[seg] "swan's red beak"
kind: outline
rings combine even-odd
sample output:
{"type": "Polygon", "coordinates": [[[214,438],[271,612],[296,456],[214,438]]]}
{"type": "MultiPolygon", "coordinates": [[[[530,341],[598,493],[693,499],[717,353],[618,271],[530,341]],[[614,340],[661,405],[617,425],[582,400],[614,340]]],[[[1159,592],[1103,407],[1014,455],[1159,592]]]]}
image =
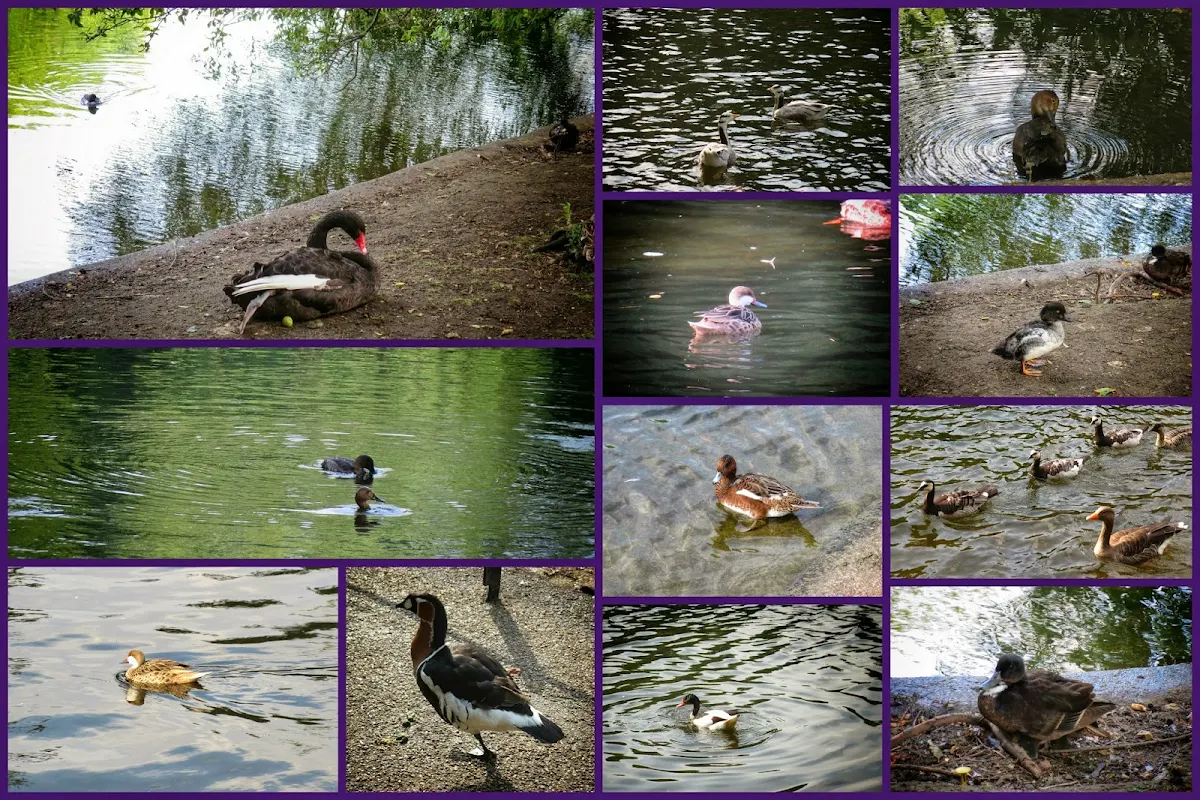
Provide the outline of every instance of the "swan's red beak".
{"type": "Polygon", "coordinates": [[[367,254],[367,247],[365,237],[365,233],[360,233],[358,237],[354,240],[357,246],[363,254],[367,254]]]}

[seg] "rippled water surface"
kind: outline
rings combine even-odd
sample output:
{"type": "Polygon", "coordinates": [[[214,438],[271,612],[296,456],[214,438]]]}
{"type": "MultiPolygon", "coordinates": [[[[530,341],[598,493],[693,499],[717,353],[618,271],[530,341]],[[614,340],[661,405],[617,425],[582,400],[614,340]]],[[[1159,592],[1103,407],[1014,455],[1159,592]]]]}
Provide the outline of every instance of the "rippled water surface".
{"type": "Polygon", "coordinates": [[[999,270],[1091,258],[1133,256],[1133,266],[1140,270],[1141,260],[1156,243],[1191,250],[1192,203],[1190,194],[1000,194],[984,195],[930,194],[902,196],[900,201],[899,242],[901,285],[960,278],[999,270]]]}
{"type": "Polygon", "coordinates": [[[762,191],[886,191],[890,185],[890,12],[883,9],[606,9],[604,11],[604,186],[612,190],[693,191],[700,187],[762,191]],[[692,161],[704,144],[718,141],[717,118],[726,110],[742,115],[730,127],[730,139],[738,155],[736,165],[722,176],[699,176],[692,161]],[[774,122],[772,84],[788,89],[791,97],[834,105],[822,122],[807,124],[774,122]]]}
{"type": "Polygon", "coordinates": [[[611,396],[706,396],[887,395],[890,375],[890,242],[854,238],[828,222],[839,217],[838,202],[608,202],[604,211],[604,364],[606,393],[611,396]],[[762,324],[762,334],[752,338],[710,337],[695,339],[689,323],[694,313],[727,303],[730,290],[739,285],[749,286],[769,308],[753,308],[762,324]]]}
{"type": "Polygon", "coordinates": [[[593,356],[591,350],[483,348],[316,349],[228,348],[159,350],[15,350],[9,356],[9,556],[16,558],[174,558],[589,557],[594,545],[594,453],[593,356]],[[370,455],[379,469],[372,488],[384,500],[356,516],[354,481],[319,470],[323,457],[370,455]]]}
{"type": "Polygon", "coordinates": [[[228,25],[216,74],[209,70],[209,17],[194,13],[184,24],[169,16],[145,53],[137,27],[122,27],[89,44],[67,18],[68,9],[15,9],[8,12],[8,98],[9,228],[23,233],[8,239],[8,279],[11,284],[188,236],[369,179],[460,149],[527,133],[566,114],[586,113],[593,108],[594,64],[592,10],[579,10],[546,40],[459,42],[446,48],[372,42],[370,58],[348,59],[328,70],[298,75],[289,52],[273,43],[279,25],[268,17],[228,25]],[[80,102],[84,93],[97,93],[103,102],[93,115],[80,102]]]}
{"type": "Polygon", "coordinates": [[[1107,427],[1146,428],[1160,420],[1170,429],[1192,424],[1190,409],[1170,406],[981,406],[899,406],[891,415],[891,570],[893,577],[1055,577],[1190,577],[1192,573],[1192,451],[1158,450],[1150,433],[1136,447],[1097,450],[1090,418],[1099,411],[1107,427]],[[1138,567],[1096,560],[1093,551],[1101,524],[1085,520],[1101,503],[1115,506],[1117,530],[1168,519],[1189,523],[1189,529],[1173,537],[1164,555],[1138,567]],[[938,492],[995,484],[1001,493],[976,514],[951,520],[925,515],[922,510],[924,494],[916,491],[923,480],[934,480],[938,492]],[[1040,482],[1029,476],[1030,452],[1037,449],[1044,459],[1085,457],[1084,467],[1074,479],[1040,482]]]}
{"type": "Polygon", "coordinates": [[[877,406],[609,406],[604,409],[604,587],[606,594],[633,596],[768,596],[799,593],[805,575],[820,571],[825,561],[880,525],[881,423],[877,406]],[[743,517],[735,517],[716,504],[712,480],[718,459],[726,453],[735,456],[740,473],[755,472],[772,476],[822,506],[749,529],[743,517]]]}
{"type": "Polygon", "coordinates": [[[1011,142],[1016,127],[1030,118],[1030,99],[1038,90],[1053,89],[1061,100],[1056,120],[1068,143],[1067,178],[1101,179],[1191,171],[1192,17],[1189,9],[934,9],[902,9],[900,13],[900,183],[906,185],[990,185],[1021,180],[1012,161],[1011,142]]]}
{"type": "Polygon", "coordinates": [[[1001,652],[1020,653],[1031,667],[1067,672],[1083,672],[1188,663],[1192,661],[1191,590],[1185,587],[1144,588],[1122,587],[895,587],[891,590],[889,675],[900,677],[990,675],[1001,652]]]}
{"type": "Polygon", "coordinates": [[[75,792],[171,792],[338,791],[338,578],[335,570],[196,568],[35,568],[10,569],[8,580],[8,787],[10,791],[75,792]],[[124,679],[124,658],[131,648],[186,663],[207,674],[200,687],[172,693],[134,688],[124,679]]]}
{"type": "Polygon", "coordinates": [[[607,606],[603,614],[603,787],[605,791],[688,792],[879,791],[881,786],[882,619],[879,605],[769,606],[607,606]],[[734,732],[707,732],[689,724],[689,708],[675,708],[687,693],[696,693],[707,708],[738,711],[739,718],[734,732]]]}

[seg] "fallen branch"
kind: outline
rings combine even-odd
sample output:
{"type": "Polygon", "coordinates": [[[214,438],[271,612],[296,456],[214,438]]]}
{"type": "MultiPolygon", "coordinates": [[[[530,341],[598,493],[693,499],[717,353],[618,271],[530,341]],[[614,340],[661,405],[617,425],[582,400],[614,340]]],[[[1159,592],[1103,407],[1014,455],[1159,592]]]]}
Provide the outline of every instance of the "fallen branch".
{"type": "Polygon", "coordinates": [[[967,723],[982,727],[984,722],[982,717],[978,715],[960,713],[937,716],[892,736],[891,741],[892,746],[925,732],[933,728],[951,724],[967,723]]]}
{"type": "Polygon", "coordinates": [[[1046,755],[1071,755],[1079,753],[1120,749],[1125,749],[1149,746],[1192,738],[1190,733],[1163,739],[1095,746],[1057,750],[1046,750],[1046,755]]]}
{"type": "Polygon", "coordinates": [[[891,769],[904,769],[943,775],[957,779],[961,777],[958,774],[951,770],[941,768],[910,764],[894,764],[891,769]]]}
{"type": "Polygon", "coordinates": [[[1011,741],[1005,733],[994,724],[985,719],[986,724],[1006,752],[1024,769],[1036,778],[1041,778],[1043,774],[1042,770],[1028,755],[1025,750],[1011,741]]]}

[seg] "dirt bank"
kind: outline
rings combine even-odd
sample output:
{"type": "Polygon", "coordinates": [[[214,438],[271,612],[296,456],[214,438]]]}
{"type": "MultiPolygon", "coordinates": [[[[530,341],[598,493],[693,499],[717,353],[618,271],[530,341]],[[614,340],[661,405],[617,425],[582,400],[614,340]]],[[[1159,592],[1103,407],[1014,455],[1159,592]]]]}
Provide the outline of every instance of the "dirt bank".
{"type": "Polygon", "coordinates": [[[1142,176],[1131,176],[1120,178],[1090,178],[1086,177],[1073,179],[1055,180],[1040,180],[1033,183],[1026,181],[1014,181],[1009,184],[1034,188],[1053,186],[1078,186],[1092,187],[1115,186],[1190,186],[1192,177],[1190,173],[1165,173],[1142,176]]]}
{"type": "MultiPolygon", "coordinates": [[[[1130,299],[1097,303],[1097,270],[1104,271],[1104,292],[1116,273],[1140,271],[1140,261],[1132,256],[1126,259],[1095,259],[1023,268],[900,289],[899,309],[899,390],[905,396],[1049,397],[1148,396],[1184,397],[1191,394],[1191,296],[1161,294],[1158,299],[1130,299]],[[992,355],[991,350],[1020,325],[1036,319],[1044,302],[1063,301],[1073,322],[1065,323],[1066,345],[1050,355],[1042,378],[1021,376],[1018,363],[992,355]]],[[[1149,298],[1150,290],[1143,286],[1139,292],[1149,298]]]]}
{"type": "Polygon", "coordinates": [[[331,209],[353,208],[367,219],[369,251],[383,269],[378,298],[360,308],[288,329],[277,322],[250,323],[244,339],[592,338],[593,334],[593,274],[565,269],[557,255],[530,252],[563,224],[563,205],[569,202],[574,219],[586,219],[593,214],[594,186],[592,118],[574,120],[584,135],[581,151],[550,159],[539,149],[547,130],[458,152],[187,239],[9,287],[9,338],[95,338],[194,339],[236,338],[241,313],[221,291],[232,276],[303,243],[317,218],[331,209]]]}
{"type": "Polygon", "coordinates": [[[589,568],[503,568],[500,602],[486,605],[481,568],[354,568],[347,570],[346,675],[347,790],[389,792],[463,791],[553,792],[592,792],[594,787],[594,597],[594,574],[589,568]],[[394,607],[409,593],[437,594],[448,610],[449,644],[470,643],[493,654],[505,667],[520,667],[519,683],[536,708],[560,725],[567,736],[551,746],[518,732],[483,733],[486,744],[498,754],[490,762],[467,755],[476,740],[444,723],[417,689],[409,656],[409,644],[417,626],[413,614],[394,607]]]}
{"type": "MultiPolygon", "coordinates": [[[[1191,665],[1166,668],[1089,673],[1083,677],[1096,685],[1097,697],[1120,704],[1118,708],[1102,718],[1099,728],[1113,736],[1110,740],[1084,733],[1070,738],[1070,749],[1175,739],[1154,744],[1075,753],[1046,747],[1041,750],[1043,767],[1050,767],[1039,781],[1022,769],[976,725],[954,724],[935,728],[897,745],[891,752],[892,791],[1189,791],[1191,787],[1191,665]],[[957,778],[906,768],[914,766],[950,770],[968,766],[972,771],[966,787],[957,778]]],[[[974,692],[964,690],[940,703],[906,694],[903,685],[910,682],[892,681],[892,734],[932,717],[946,713],[975,712],[974,692]]],[[[943,679],[981,683],[985,678],[971,679],[943,679]]]]}

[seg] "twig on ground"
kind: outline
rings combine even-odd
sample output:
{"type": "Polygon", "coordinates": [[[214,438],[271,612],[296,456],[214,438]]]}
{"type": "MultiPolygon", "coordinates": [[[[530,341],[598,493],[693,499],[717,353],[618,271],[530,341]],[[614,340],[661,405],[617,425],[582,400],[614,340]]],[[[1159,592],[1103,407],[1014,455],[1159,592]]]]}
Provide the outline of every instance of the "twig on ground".
{"type": "Polygon", "coordinates": [[[890,740],[892,746],[925,732],[933,728],[952,724],[967,723],[982,727],[984,722],[983,718],[978,715],[959,713],[938,716],[893,735],[890,740]]]}
{"type": "Polygon", "coordinates": [[[943,775],[953,778],[958,779],[959,775],[953,771],[938,767],[934,767],[910,764],[905,764],[901,763],[892,765],[892,769],[903,769],[943,775]]]}
{"type": "Polygon", "coordinates": [[[1057,750],[1047,750],[1046,755],[1073,755],[1079,753],[1142,747],[1182,740],[1190,738],[1192,734],[1188,733],[1177,736],[1161,739],[1133,742],[1057,750]]]}

